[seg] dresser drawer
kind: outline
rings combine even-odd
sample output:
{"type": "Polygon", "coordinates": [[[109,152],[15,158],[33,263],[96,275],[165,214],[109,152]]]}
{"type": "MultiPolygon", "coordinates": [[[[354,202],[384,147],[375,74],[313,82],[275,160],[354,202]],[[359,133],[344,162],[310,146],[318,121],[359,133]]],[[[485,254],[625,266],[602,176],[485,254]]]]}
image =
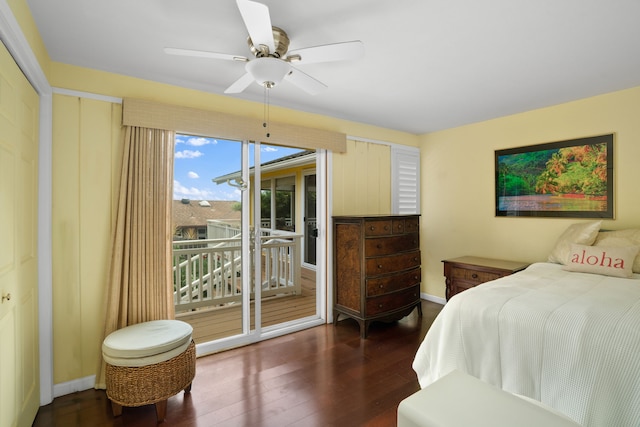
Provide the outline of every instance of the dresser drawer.
{"type": "Polygon", "coordinates": [[[366,303],[366,316],[373,316],[384,313],[414,304],[419,298],[419,286],[415,286],[410,288],[389,294],[367,298],[366,303]]]}
{"type": "Polygon", "coordinates": [[[405,223],[404,228],[405,233],[419,233],[419,219],[420,218],[416,217],[405,218],[404,223],[405,223]]]}
{"type": "Polygon", "coordinates": [[[366,266],[365,269],[367,277],[376,276],[384,274],[406,270],[419,266],[421,261],[420,254],[420,250],[388,256],[384,257],[370,258],[365,259],[366,266]]]}
{"type": "Polygon", "coordinates": [[[495,272],[480,271],[476,270],[469,269],[457,267],[451,267],[451,274],[453,281],[462,281],[469,282],[473,286],[489,281],[494,280],[501,277],[502,275],[495,272]]]}
{"type": "Polygon", "coordinates": [[[420,284],[421,278],[421,268],[416,268],[416,269],[393,275],[374,278],[366,279],[366,296],[376,296],[385,294],[420,284]]]}
{"type": "Polygon", "coordinates": [[[364,232],[365,236],[373,236],[388,235],[392,233],[392,229],[393,227],[391,219],[385,219],[381,220],[369,220],[365,221],[364,226],[364,232]]]}
{"type": "Polygon", "coordinates": [[[413,234],[408,234],[386,237],[367,238],[365,242],[365,257],[377,256],[397,253],[411,251],[419,248],[419,233],[411,233],[413,234]]]}

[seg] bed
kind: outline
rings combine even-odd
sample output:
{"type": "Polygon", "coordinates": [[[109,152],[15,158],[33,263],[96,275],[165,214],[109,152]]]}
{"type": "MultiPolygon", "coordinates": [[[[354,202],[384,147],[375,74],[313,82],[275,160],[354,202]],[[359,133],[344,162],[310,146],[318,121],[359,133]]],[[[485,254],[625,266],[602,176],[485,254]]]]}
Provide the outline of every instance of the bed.
{"type": "Polygon", "coordinates": [[[630,269],[638,252],[637,245],[627,256],[624,276],[577,271],[580,267],[571,269],[569,256],[578,254],[586,249],[595,253],[604,253],[607,247],[586,246],[572,243],[563,263],[549,262],[534,263],[523,271],[472,288],[451,298],[433,323],[415,356],[413,367],[423,388],[454,370],[462,371],[509,392],[534,399],[561,412],[584,426],[640,426],[640,275],[630,269]]]}

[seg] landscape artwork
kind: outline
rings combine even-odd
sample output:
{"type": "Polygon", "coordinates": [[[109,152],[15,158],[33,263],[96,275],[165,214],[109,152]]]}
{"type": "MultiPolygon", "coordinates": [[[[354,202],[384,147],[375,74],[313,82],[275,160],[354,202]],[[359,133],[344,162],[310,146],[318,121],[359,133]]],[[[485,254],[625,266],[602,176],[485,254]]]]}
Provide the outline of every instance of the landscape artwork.
{"type": "Polygon", "coordinates": [[[496,216],[607,218],[613,218],[613,134],[604,135],[500,150],[495,150],[495,184],[496,216]]]}

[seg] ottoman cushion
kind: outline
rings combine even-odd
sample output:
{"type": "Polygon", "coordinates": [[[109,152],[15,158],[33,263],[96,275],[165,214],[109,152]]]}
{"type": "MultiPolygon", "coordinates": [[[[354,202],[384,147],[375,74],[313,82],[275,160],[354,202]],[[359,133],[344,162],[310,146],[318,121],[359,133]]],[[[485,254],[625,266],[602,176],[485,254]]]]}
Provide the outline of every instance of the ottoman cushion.
{"type": "Polygon", "coordinates": [[[498,427],[579,427],[579,425],[564,415],[539,403],[534,404],[528,399],[526,400],[497,388],[476,378],[459,371],[453,371],[400,402],[397,414],[397,427],[447,427],[451,426],[498,427]]]}
{"type": "Polygon", "coordinates": [[[191,342],[192,328],[188,323],[176,320],[155,320],[132,325],[115,331],[107,336],[103,342],[102,349],[103,356],[106,362],[115,366],[144,366],[168,360],[185,351],[191,342]]]}

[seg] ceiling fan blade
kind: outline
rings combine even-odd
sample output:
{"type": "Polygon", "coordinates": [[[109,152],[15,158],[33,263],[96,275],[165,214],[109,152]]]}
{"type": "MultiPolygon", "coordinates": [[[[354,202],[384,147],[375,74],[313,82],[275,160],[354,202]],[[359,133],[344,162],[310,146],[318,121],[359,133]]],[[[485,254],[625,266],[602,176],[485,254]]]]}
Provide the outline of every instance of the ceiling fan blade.
{"type": "Polygon", "coordinates": [[[230,94],[231,93],[239,93],[245,90],[249,85],[255,81],[252,75],[248,73],[246,73],[225,90],[224,93],[230,94]]]}
{"type": "Polygon", "coordinates": [[[304,64],[358,59],[364,55],[364,45],[360,40],[346,42],[336,43],[298,49],[289,51],[287,58],[294,62],[298,60],[295,56],[299,56],[299,61],[304,64]]]}
{"type": "Polygon", "coordinates": [[[275,45],[273,37],[273,31],[268,7],[260,3],[248,0],[237,0],[237,5],[254,46],[264,45],[268,47],[270,53],[275,52],[275,45]]]}
{"type": "Polygon", "coordinates": [[[285,78],[303,90],[312,95],[315,95],[327,89],[327,86],[323,83],[303,72],[299,70],[294,67],[291,67],[291,71],[289,75],[285,78]]]}
{"type": "Polygon", "coordinates": [[[247,57],[222,53],[205,51],[176,48],[166,47],[165,46],[164,51],[166,54],[184,56],[194,57],[209,58],[227,60],[232,60],[246,62],[250,60],[247,57]]]}

